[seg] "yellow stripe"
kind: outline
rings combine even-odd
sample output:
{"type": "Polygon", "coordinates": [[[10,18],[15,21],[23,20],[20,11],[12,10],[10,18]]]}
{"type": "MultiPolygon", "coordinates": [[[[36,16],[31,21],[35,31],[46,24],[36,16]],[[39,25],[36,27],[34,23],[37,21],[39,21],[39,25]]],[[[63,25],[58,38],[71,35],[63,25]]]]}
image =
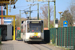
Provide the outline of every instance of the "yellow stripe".
{"type": "Polygon", "coordinates": [[[37,31],[35,34],[34,32],[34,36],[38,36],[38,35],[37,31]]]}

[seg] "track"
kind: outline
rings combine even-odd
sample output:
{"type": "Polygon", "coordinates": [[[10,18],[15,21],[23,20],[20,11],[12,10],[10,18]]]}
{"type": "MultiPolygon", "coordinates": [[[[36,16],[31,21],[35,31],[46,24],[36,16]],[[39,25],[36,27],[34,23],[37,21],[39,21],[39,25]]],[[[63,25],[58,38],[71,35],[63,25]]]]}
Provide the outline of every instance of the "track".
{"type": "Polygon", "coordinates": [[[32,50],[36,50],[34,49],[39,50],[52,50],[52,49],[46,46],[43,46],[47,44],[28,44],[28,45],[31,49],[32,50]]]}
{"type": "Polygon", "coordinates": [[[52,50],[52,49],[46,46],[44,46],[40,44],[41,45],[37,44],[33,44],[33,46],[34,46],[40,50],[52,50]]]}

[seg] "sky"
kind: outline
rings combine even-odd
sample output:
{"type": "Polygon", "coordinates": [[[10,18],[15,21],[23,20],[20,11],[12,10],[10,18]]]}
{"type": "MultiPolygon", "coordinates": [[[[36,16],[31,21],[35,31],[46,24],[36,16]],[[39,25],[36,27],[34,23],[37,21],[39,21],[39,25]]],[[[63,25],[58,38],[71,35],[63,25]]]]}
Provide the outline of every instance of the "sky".
{"type": "MultiPolygon", "coordinates": [[[[13,7],[14,5],[11,5],[12,9],[11,7],[11,11],[10,13],[8,9],[8,13],[10,15],[19,15],[19,10],[29,10],[29,6],[27,5],[32,4],[33,4],[32,2],[26,2],[26,0],[18,0],[15,5],[16,6],[16,9],[13,9],[13,7]]],[[[60,16],[58,12],[60,11],[64,12],[65,10],[69,9],[69,8],[71,1],[72,0],[56,0],[56,18],[60,19],[60,16]]],[[[43,4],[48,4],[48,2],[34,2],[34,3],[35,4],[39,3],[40,6],[39,7],[39,15],[42,11],[40,9],[41,6],[45,5],[43,4]]],[[[37,11],[33,11],[31,14],[31,17],[37,17],[37,11]]],[[[26,17],[26,15],[22,13],[24,13],[24,11],[21,11],[21,17],[27,18],[26,17]]],[[[33,6],[32,6],[31,10],[37,10],[37,5],[33,6]]],[[[50,6],[53,6],[54,8],[54,2],[50,2],[50,6]]],[[[53,18],[54,16],[54,12],[52,16],[51,15],[51,20],[55,19],[53,18]]],[[[9,4],[8,8],[11,6],[9,4]]]]}

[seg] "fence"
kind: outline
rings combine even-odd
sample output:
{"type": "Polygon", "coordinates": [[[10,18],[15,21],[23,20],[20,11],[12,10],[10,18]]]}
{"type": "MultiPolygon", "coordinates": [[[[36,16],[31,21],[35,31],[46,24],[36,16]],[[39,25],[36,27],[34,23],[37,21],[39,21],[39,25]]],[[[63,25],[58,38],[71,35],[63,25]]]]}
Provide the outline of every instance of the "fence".
{"type": "Polygon", "coordinates": [[[17,30],[17,38],[21,38],[21,30],[17,30]]]}
{"type": "Polygon", "coordinates": [[[20,27],[17,27],[16,32],[16,40],[22,39],[21,38],[21,32],[20,27]]]}
{"type": "Polygon", "coordinates": [[[65,47],[71,49],[75,50],[73,49],[75,49],[75,27],[67,27],[63,28],[51,28],[50,31],[50,40],[52,40],[52,43],[55,44],[56,44],[56,41],[57,43],[57,45],[60,46],[65,47]],[[57,37],[57,41],[56,40],[56,36],[57,37]],[[57,33],[57,35],[55,34],[57,33]],[[57,29],[57,32],[56,31],[57,29]]]}

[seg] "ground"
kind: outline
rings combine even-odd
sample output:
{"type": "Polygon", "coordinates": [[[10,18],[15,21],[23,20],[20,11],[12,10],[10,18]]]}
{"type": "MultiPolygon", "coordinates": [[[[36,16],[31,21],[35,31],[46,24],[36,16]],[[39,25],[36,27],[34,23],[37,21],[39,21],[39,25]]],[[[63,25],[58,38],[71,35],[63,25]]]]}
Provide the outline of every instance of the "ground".
{"type": "Polygon", "coordinates": [[[17,40],[13,41],[14,40],[10,41],[3,41],[1,46],[0,44],[0,50],[64,50],[58,47],[46,44],[41,44],[43,43],[39,44],[36,43],[34,44],[35,43],[31,44],[25,43],[22,41],[15,41],[17,40]]]}

